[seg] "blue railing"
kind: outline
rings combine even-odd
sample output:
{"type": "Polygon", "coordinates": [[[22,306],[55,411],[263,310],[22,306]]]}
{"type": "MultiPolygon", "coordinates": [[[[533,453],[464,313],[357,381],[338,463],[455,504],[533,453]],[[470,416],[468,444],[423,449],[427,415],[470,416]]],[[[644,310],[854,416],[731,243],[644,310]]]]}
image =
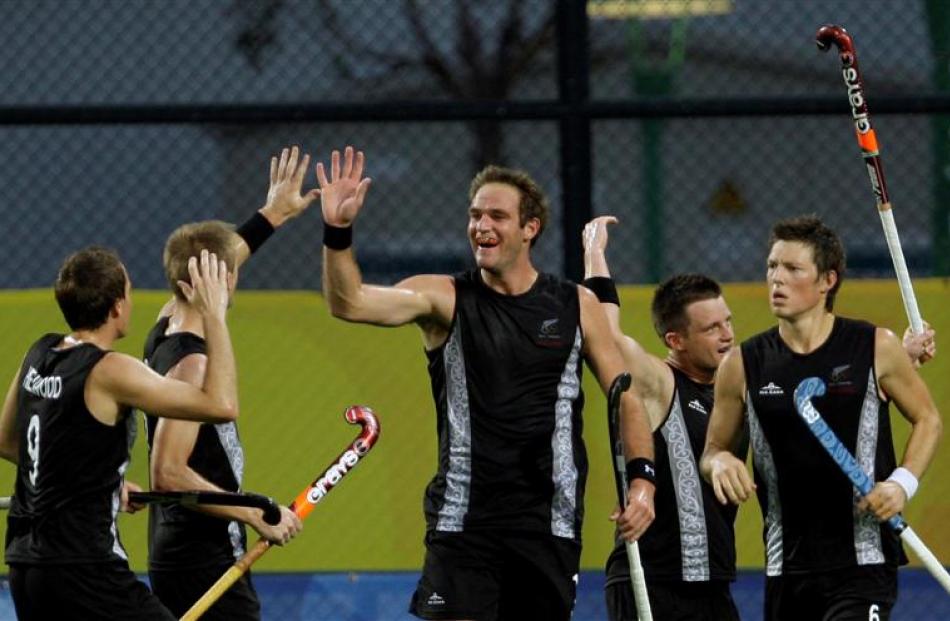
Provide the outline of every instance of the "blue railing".
{"type": "MultiPolygon", "coordinates": [[[[415,618],[407,613],[409,599],[418,578],[418,572],[354,572],[350,573],[263,573],[254,575],[254,582],[263,604],[263,621],[409,621],[415,618]]],[[[945,621],[950,618],[950,598],[924,570],[906,569],[900,572],[900,596],[891,621],[945,621]]],[[[583,572],[579,582],[578,596],[573,621],[604,621],[606,617],[603,595],[603,576],[600,571],[583,572]]],[[[741,572],[732,589],[743,621],[759,621],[762,617],[763,577],[760,571],[741,572]]],[[[6,578],[0,578],[0,620],[14,620],[15,616],[6,578]]]]}

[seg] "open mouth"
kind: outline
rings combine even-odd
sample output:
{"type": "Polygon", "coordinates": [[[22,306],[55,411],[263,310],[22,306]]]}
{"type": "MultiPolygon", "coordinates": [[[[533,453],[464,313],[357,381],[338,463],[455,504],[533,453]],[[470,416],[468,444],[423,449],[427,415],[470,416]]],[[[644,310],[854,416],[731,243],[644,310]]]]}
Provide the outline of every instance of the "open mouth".
{"type": "Polygon", "coordinates": [[[482,238],[480,239],[476,239],[476,245],[480,248],[492,248],[496,247],[499,243],[498,239],[492,238],[482,238]]]}

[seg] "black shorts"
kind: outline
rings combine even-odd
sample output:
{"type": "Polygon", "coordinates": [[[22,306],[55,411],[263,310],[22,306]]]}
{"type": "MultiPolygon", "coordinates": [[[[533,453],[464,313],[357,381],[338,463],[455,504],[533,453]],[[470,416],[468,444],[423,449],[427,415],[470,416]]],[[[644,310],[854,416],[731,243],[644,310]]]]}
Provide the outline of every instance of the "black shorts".
{"type": "Polygon", "coordinates": [[[17,617],[21,621],[44,621],[58,619],[100,621],[115,620],[174,621],[178,618],[170,613],[128,567],[127,563],[119,561],[112,563],[48,565],[10,565],[9,581],[17,617]]]}
{"type": "MultiPolygon", "coordinates": [[[[647,588],[653,619],[665,621],[738,621],[740,617],[731,594],[729,583],[725,581],[695,582],[648,582],[647,588]]],[[[604,590],[609,621],[637,621],[636,605],[631,583],[627,581],[608,584],[604,590]]]]}
{"type": "MultiPolygon", "coordinates": [[[[153,591],[176,617],[181,617],[232,565],[225,565],[206,568],[179,570],[150,570],[149,575],[153,591]]],[[[259,621],[261,617],[261,607],[249,573],[245,573],[201,616],[202,620],[215,621],[259,621]]]]}
{"type": "Polygon", "coordinates": [[[453,533],[430,531],[425,538],[427,548],[423,572],[411,602],[409,612],[423,619],[464,619],[476,621],[506,621],[534,619],[549,621],[569,621],[574,605],[581,546],[574,541],[549,535],[526,533],[473,532],[453,533]]]}
{"type": "Polygon", "coordinates": [[[883,565],[873,565],[799,575],[787,575],[767,578],[765,598],[765,621],[787,621],[805,619],[813,619],[817,621],[887,621],[897,598],[897,568],[883,565]]]}

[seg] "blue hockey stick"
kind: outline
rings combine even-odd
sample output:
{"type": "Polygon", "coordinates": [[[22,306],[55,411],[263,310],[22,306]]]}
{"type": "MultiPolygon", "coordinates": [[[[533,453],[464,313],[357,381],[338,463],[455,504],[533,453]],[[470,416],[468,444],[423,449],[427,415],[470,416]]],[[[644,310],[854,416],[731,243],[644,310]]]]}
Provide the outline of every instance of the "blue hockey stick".
{"type": "MultiPolygon", "coordinates": [[[[827,424],[811,402],[812,398],[824,395],[826,390],[825,384],[820,378],[812,377],[801,381],[794,392],[794,399],[797,411],[811,432],[863,497],[872,491],[873,483],[857,462],[853,456],[827,424]]],[[[888,520],[888,524],[913,551],[942,587],[950,594],[950,574],[899,514],[888,520]]]]}

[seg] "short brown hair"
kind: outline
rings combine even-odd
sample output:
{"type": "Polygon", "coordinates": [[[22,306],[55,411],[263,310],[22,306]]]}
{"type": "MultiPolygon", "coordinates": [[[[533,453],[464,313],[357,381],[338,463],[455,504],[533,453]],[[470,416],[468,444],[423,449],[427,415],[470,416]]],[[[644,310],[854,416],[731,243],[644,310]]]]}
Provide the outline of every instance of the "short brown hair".
{"type": "Polygon", "coordinates": [[[811,247],[819,276],[834,271],[838,278],[827,294],[825,307],[830,313],[833,309],[836,294],[843,280],[846,266],[846,254],[841,238],[815,215],[806,215],[780,221],[774,225],[769,240],[769,250],[779,241],[799,242],[811,247]]]}
{"type": "Polygon", "coordinates": [[[519,220],[520,226],[524,226],[532,218],[538,219],[540,225],[537,235],[531,240],[532,247],[540,237],[547,223],[549,211],[549,202],[542,189],[529,174],[521,170],[506,168],[493,165],[489,165],[476,174],[471,183],[469,191],[469,201],[473,200],[476,194],[481,187],[489,183],[502,183],[513,187],[520,192],[519,213],[519,220]]]}
{"type": "Polygon", "coordinates": [[[191,256],[199,257],[201,249],[216,254],[218,259],[224,261],[230,273],[234,271],[236,260],[234,248],[235,234],[233,225],[221,221],[211,220],[182,225],[170,234],[164,248],[163,261],[167,281],[172,291],[178,299],[185,300],[184,295],[178,285],[178,281],[190,283],[190,275],[188,271],[188,261],[191,256]]]}
{"type": "Polygon", "coordinates": [[[107,320],[110,312],[116,302],[125,298],[126,293],[127,275],[121,260],[113,250],[98,246],[92,246],[72,254],[65,260],[58,273],[54,287],[55,297],[67,323],[73,330],[93,330],[103,325],[107,320]]]}
{"type": "Polygon", "coordinates": [[[655,330],[660,338],[665,344],[665,335],[670,332],[685,332],[689,326],[686,308],[694,302],[710,299],[716,299],[722,295],[721,287],[716,281],[702,274],[694,273],[687,273],[674,276],[666,280],[657,287],[651,305],[652,317],[655,330]]]}

